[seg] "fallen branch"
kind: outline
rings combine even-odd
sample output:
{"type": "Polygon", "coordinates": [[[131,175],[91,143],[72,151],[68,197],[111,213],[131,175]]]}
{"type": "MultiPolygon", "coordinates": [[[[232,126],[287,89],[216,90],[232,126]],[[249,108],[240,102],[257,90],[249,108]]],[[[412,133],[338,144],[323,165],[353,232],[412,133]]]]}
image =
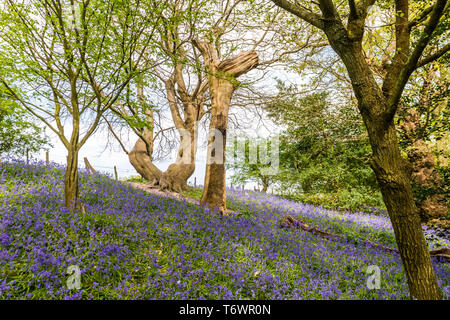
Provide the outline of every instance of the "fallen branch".
{"type": "Polygon", "coordinates": [[[441,248],[433,250],[430,251],[430,256],[443,257],[449,260],[450,260],[450,248],[449,248],[443,247],[445,248],[441,248]]]}
{"type": "MultiPolygon", "coordinates": [[[[290,215],[284,215],[280,222],[280,227],[285,228],[289,228],[293,227],[298,229],[299,228],[303,230],[320,236],[324,238],[331,239],[339,240],[344,238],[341,236],[336,234],[332,234],[318,229],[316,227],[310,226],[303,221],[295,218],[290,215]]],[[[441,248],[430,251],[430,256],[437,257],[441,257],[450,260],[450,248],[441,248]]],[[[398,250],[396,250],[367,240],[363,242],[367,245],[373,246],[394,254],[399,254],[398,250]]]]}
{"type": "Polygon", "coordinates": [[[303,221],[294,218],[290,215],[284,215],[281,222],[280,221],[280,226],[285,228],[290,227],[300,228],[303,230],[307,231],[325,238],[341,238],[339,235],[331,234],[320,230],[314,227],[308,225],[303,221]]]}

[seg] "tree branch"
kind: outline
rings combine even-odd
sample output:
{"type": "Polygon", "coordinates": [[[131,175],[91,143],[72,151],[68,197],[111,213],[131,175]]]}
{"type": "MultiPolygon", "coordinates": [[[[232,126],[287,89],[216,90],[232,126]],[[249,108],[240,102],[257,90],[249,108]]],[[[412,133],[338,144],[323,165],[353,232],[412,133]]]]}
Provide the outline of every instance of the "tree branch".
{"type": "Polygon", "coordinates": [[[437,0],[434,6],[428,23],[425,27],[417,43],[406,64],[401,70],[387,103],[388,107],[386,113],[386,120],[390,120],[395,115],[399,101],[405,86],[410,76],[417,66],[417,64],[425,48],[431,39],[433,33],[437,26],[447,4],[447,0],[437,0]]]}
{"type": "Polygon", "coordinates": [[[420,13],[420,15],[411,20],[408,24],[408,27],[410,31],[416,26],[425,20],[426,20],[429,15],[432,11],[434,7],[435,6],[429,6],[420,13]]]}
{"type": "Polygon", "coordinates": [[[123,151],[128,155],[129,153],[122,142],[118,136],[114,131],[111,124],[110,123],[104,115],[102,115],[103,120],[106,122],[109,130],[113,135],[114,137],[119,143],[123,151]]]}
{"type": "Polygon", "coordinates": [[[339,17],[335,7],[332,0],[319,0],[319,6],[322,12],[323,16],[326,20],[339,20],[339,17]]]}
{"type": "Polygon", "coordinates": [[[438,59],[446,54],[450,49],[450,43],[449,43],[445,45],[445,46],[431,54],[426,57],[424,57],[417,62],[416,69],[422,67],[427,64],[438,59]]]}
{"type": "Polygon", "coordinates": [[[284,0],[272,0],[272,2],[276,5],[297,16],[314,26],[320,29],[324,28],[321,15],[311,12],[303,8],[296,4],[291,3],[290,1],[284,0]]]}

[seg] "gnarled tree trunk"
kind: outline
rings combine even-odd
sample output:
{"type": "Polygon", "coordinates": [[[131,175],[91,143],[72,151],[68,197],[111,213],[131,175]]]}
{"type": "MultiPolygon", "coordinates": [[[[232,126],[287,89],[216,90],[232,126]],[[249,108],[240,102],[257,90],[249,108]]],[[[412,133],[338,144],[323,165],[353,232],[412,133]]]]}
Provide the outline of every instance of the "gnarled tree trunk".
{"type": "Polygon", "coordinates": [[[218,50],[214,42],[205,42],[195,39],[194,44],[201,52],[203,57],[205,66],[208,71],[208,81],[211,100],[211,118],[210,122],[204,190],[202,195],[201,202],[211,208],[217,210],[224,215],[226,211],[226,196],[225,192],[226,182],[225,159],[227,130],[229,109],[231,101],[232,95],[238,84],[237,78],[241,75],[247,73],[258,65],[258,55],[255,51],[243,52],[234,58],[221,61],[218,55],[218,50]]]}
{"type": "MultiPolygon", "coordinates": [[[[162,175],[162,171],[156,167],[153,163],[153,159],[152,152],[148,150],[147,144],[143,139],[139,138],[135,144],[133,148],[128,155],[130,162],[138,173],[144,178],[149,181],[159,180],[162,175]]],[[[150,142],[153,144],[153,141],[150,142]]]]}
{"type": "MultiPolygon", "coordinates": [[[[140,175],[149,181],[152,187],[175,192],[180,192],[187,188],[187,180],[191,177],[195,170],[195,158],[197,147],[197,134],[198,124],[205,112],[203,109],[204,103],[202,97],[207,88],[200,83],[198,88],[192,96],[186,90],[181,73],[181,67],[175,68],[173,76],[165,83],[168,100],[173,120],[180,136],[180,145],[175,162],[171,164],[164,173],[153,164],[153,131],[146,129],[129,154],[130,161],[140,175]],[[181,98],[184,104],[183,109],[184,118],[181,117],[177,103],[175,83],[177,83],[179,88],[181,98]]],[[[147,120],[153,122],[153,117],[149,115],[147,120]]]]}
{"type": "Polygon", "coordinates": [[[163,174],[159,182],[161,189],[169,189],[178,193],[187,188],[187,181],[194,172],[195,170],[195,158],[197,146],[197,129],[198,123],[196,122],[187,125],[188,129],[180,130],[180,145],[176,161],[175,163],[171,164],[163,174]]]}

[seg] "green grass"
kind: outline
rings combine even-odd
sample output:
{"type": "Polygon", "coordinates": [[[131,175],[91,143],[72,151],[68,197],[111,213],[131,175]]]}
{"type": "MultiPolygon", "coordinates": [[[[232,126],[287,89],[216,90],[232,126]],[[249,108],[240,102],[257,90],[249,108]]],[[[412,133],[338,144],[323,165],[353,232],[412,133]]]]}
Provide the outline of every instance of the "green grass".
{"type": "Polygon", "coordinates": [[[130,176],[132,177],[128,177],[121,180],[122,181],[131,182],[135,182],[146,183],[149,181],[144,178],[140,176],[130,176]]]}

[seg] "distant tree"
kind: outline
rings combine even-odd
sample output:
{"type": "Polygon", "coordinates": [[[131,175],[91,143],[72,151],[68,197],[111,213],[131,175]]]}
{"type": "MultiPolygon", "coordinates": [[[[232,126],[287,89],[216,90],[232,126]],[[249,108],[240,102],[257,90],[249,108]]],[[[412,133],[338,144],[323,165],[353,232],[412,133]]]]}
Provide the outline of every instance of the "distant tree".
{"type": "MultiPolygon", "coordinates": [[[[261,192],[266,192],[271,184],[277,180],[277,172],[274,172],[270,157],[272,145],[270,138],[265,139],[259,138],[233,137],[229,140],[230,145],[227,147],[226,162],[226,168],[232,170],[231,180],[235,185],[244,184],[247,182],[255,182],[262,186],[261,192]]],[[[280,150],[276,150],[277,154],[280,150]]]]}
{"type": "Polygon", "coordinates": [[[37,125],[29,118],[29,114],[24,110],[13,100],[8,95],[0,85],[0,155],[6,155],[25,156],[29,152],[37,152],[42,149],[44,149],[50,145],[48,137],[45,134],[43,129],[37,125]]]}
{"type": "Polygon", "coordinates": [[[267,187],[267,183],[275,185],[279,193],[300,200],[335,208],[363,209],[365,205],[384,208],[375,175],[369,166],[370,146],[364,125],[360,118],[354,101],[336,100],[327,92],[321,91],[314,93],[278,81],[277,87],[278,95],[266,99],[263,108],[265,115],[273,122],[269,126],[275,126],[280,129],[278,150],[279,160],[277,174],[264,174],[270,165],[259,161],[250,161],[248,144],[262,145],[260,141],[252,138],[248,139],[245,152],[235,152],[243,146],[237,147],[238,142],[244,144],[245,138],[240,137],[233,148],[233,140],[227,150],[227,168],[232,169],[232,183],[257,182],[267,187]]]}

